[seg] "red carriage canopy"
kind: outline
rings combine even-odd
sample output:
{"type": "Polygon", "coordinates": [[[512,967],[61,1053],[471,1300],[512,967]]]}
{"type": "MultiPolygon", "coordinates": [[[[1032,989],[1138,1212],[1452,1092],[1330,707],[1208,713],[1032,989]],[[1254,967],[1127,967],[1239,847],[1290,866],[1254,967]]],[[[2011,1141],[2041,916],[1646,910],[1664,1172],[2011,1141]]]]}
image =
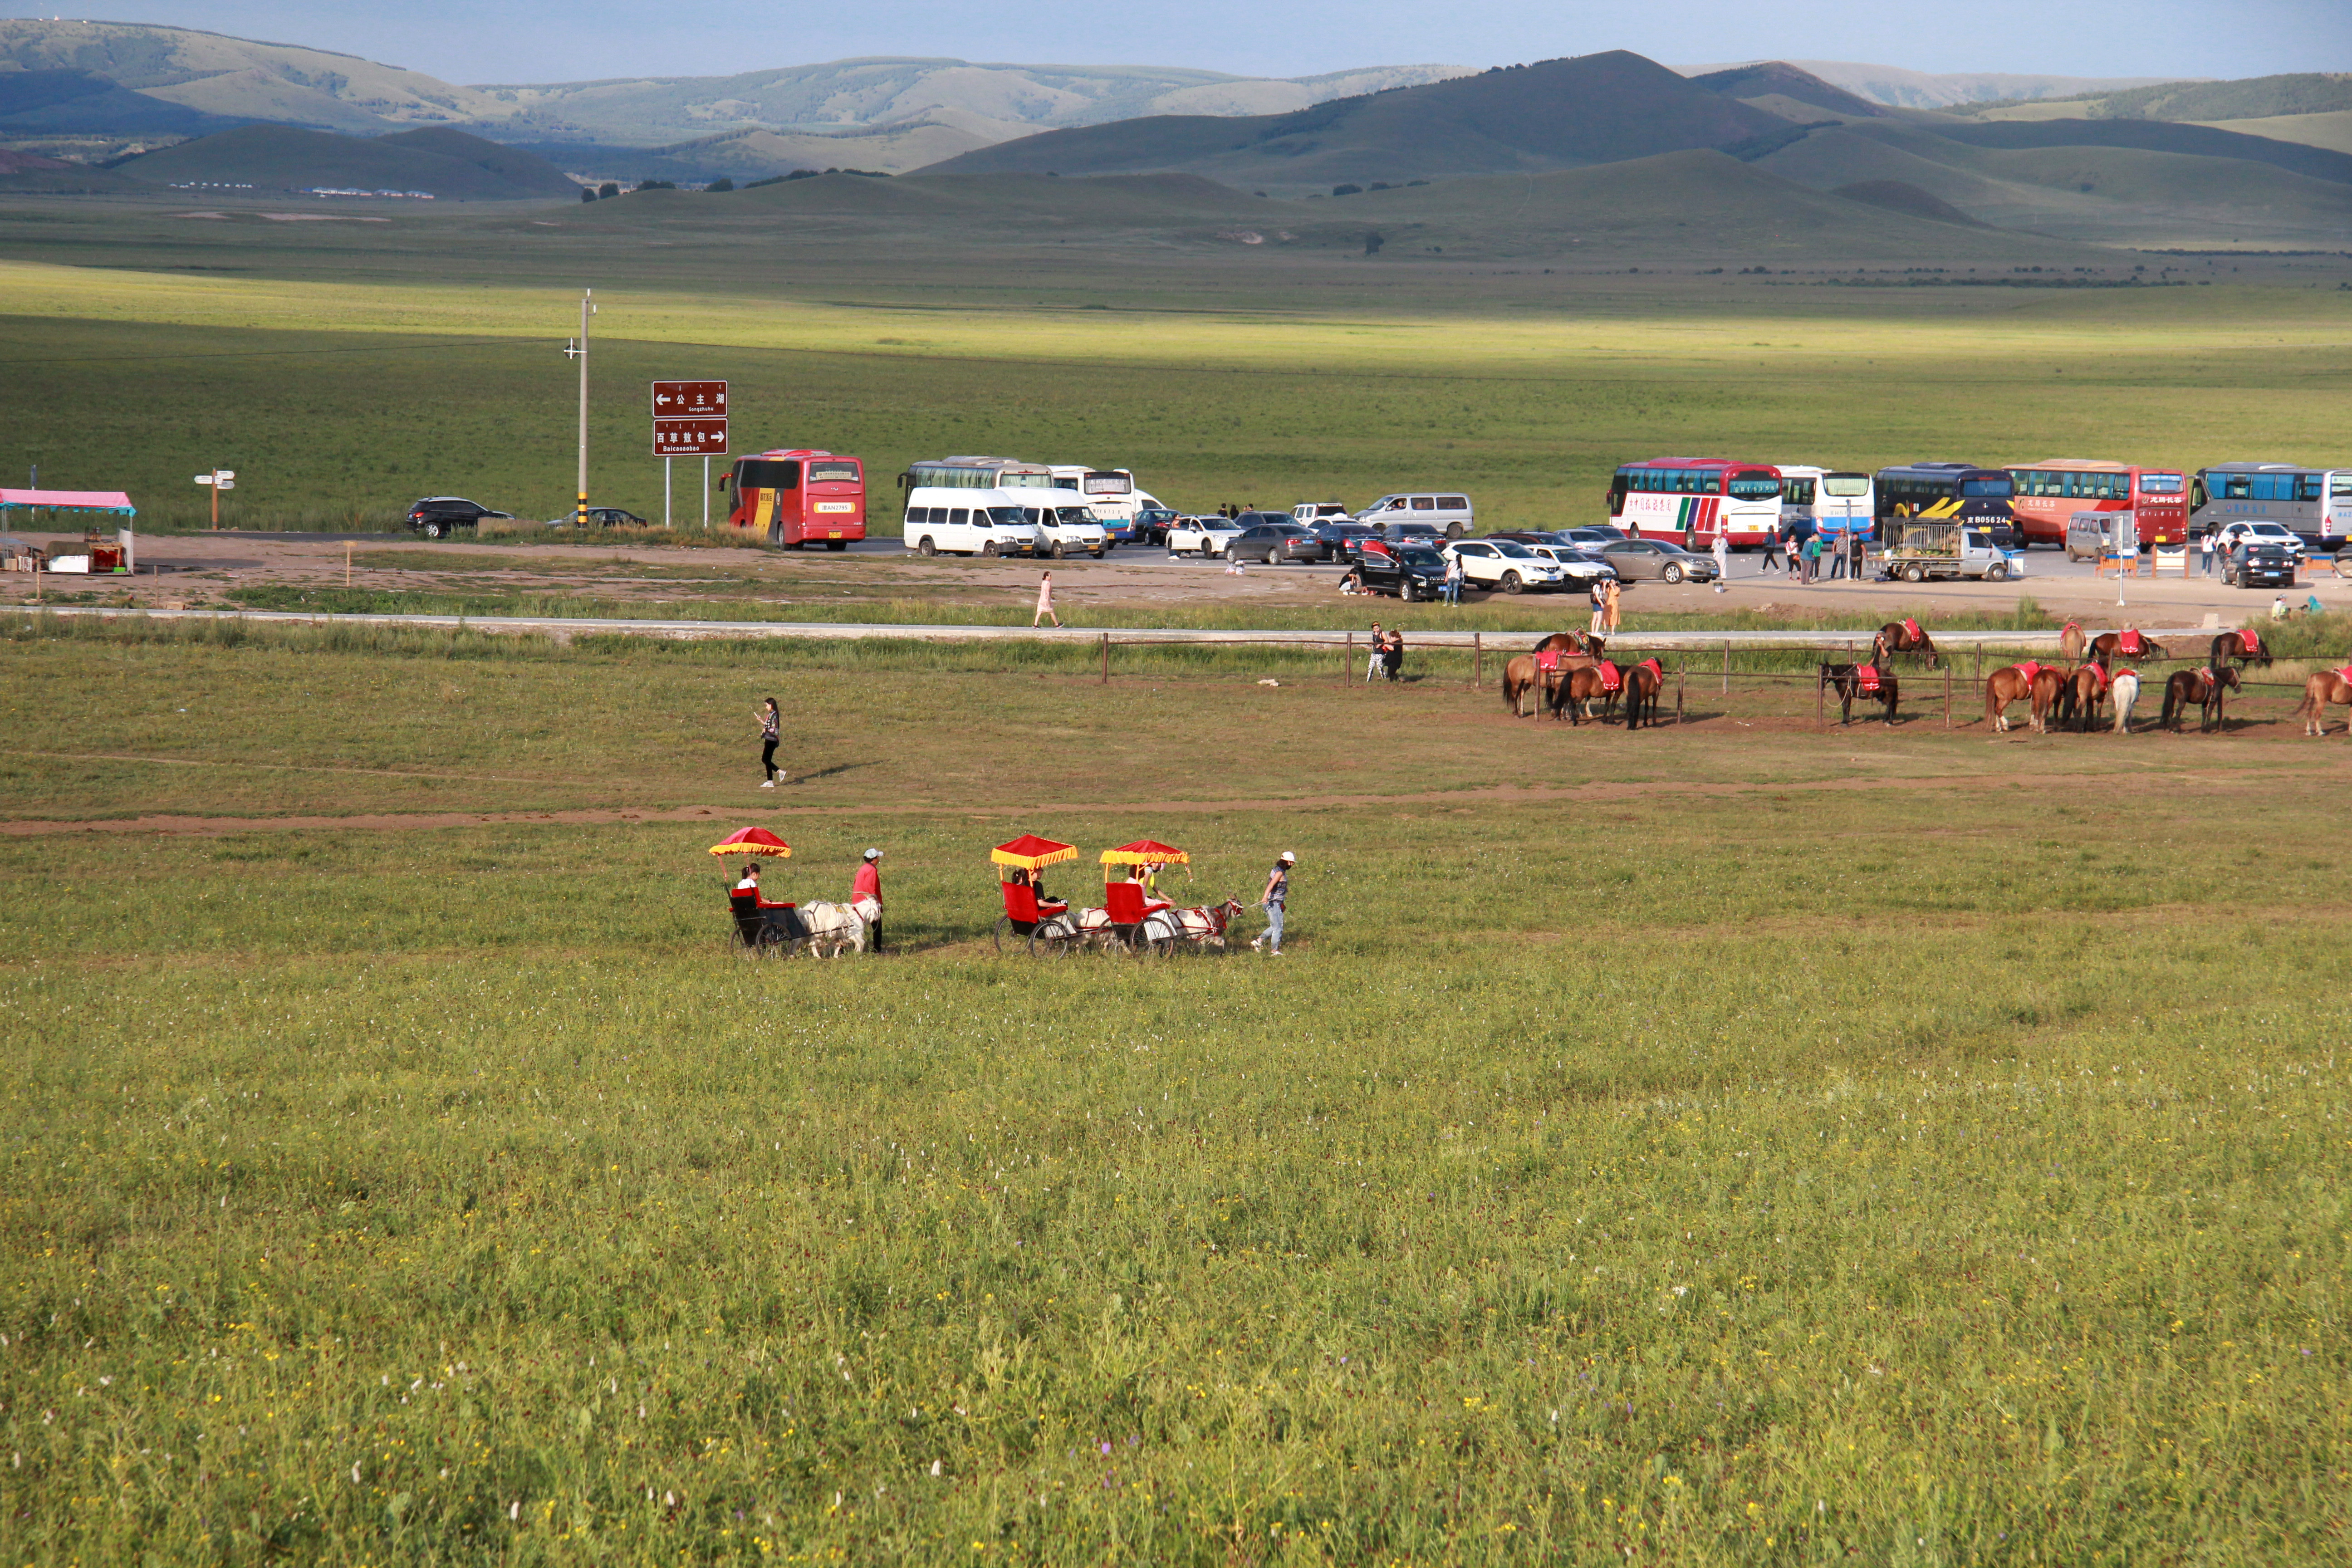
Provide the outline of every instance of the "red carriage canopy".
{"type": "Polygon", "coordinates": [[[715,857],[736,856],[790,857],[791,847],[771,831],[758,826],[740,830],[709,849],[709,853],[715,857]]]}

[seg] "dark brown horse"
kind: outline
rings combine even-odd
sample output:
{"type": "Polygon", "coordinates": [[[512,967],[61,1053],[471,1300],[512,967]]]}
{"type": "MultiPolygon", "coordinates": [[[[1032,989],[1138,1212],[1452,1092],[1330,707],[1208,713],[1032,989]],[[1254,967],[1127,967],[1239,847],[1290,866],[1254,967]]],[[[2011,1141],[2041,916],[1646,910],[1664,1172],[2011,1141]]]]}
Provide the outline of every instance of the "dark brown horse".
{"type": "Polygon", "coordinates": [[[1841,700],[1841,727],[1850,721],[1853,706],[1857,700],[1883,704],[1885,710],[1884,721],[1890,726],[1895,722],[1899,698],[1898,683],[1890,670],[1877,665],[1822,664],[1819,668],[1818,687],[1834,688],[1841,700]]]}
{"type": "Polygon", "coordinates": [[[2056,721],[2060,728],[2087,732],[2095,727],[2099,713],[2114,679],[2108,666],[2093,658],[2063,676],[2057,693],[2056,721]]]}
{"type": "MultiPolygon", "coordinates": [[[[2352,710],[2352,668],[2315,672],[2306,678],[2305,699],[2296,714],[2305,720],[2304,734],[2307,737],[2324,737],[2326,732],[2326,707],[2332,705],[2344,705],[2352,710]]],[[[2347,733],[2352,733],[2352,713],[2347,713],[2347,733]]]]}
{"type": "Polygon", "coordinates": [[[1641,726],[1645,714],[1653,728],[1659,722],[1658,710],[1663,686],[1663,671],[1658,660],[1654,658],[1640,664],[1628,667],[1623,671],[1625,723],[1629,731],[1641,726]]]}
{"type": "Polygon", "coordinates": [[[1927,632],[1914,618],[1885,624],[1878,629],[1875,641],[1888,654],[1910,654],[1916,658],[1923,658],[1930,669],[1939,666],[1939,654],[1927,632]]]}
{"type": "Polygon", "coordinates": [[[2088,658],[2100,663],[2112,671],[2119,659],[2135,663],[2147,659],[2166,659],[2170,657],[2164,647],[2133,629],[2128,628],[2124,632],[2113,632],[2098,635],[2087,644],[2088,658]],[[2132,647],[2126,647],[2124,641],[2126,636],[2136,639],[2132,647]]]}
{"type": "Polygon", "coordinates": [[[2212,669],[2194,668],[2177,671],[2168,679],[2160,720],[2160,728],[2179,731],[2188,707],[2193,704],[2200,710],[2200,731],[2210,731],[2223,721],[2223,689],[2242,689],[2236,667],[2225,665],[2212,669]]]}
{"type": "Polygon", "coordinates": [[[2047,716],[2063,679],[2063,672],[2055,668],[2029,661],[1995,671],[1985,681],[1986,717],[1997,732],[2008,732],[2011,726],[2006,717],[2006,707],[2019,700],[2031,700],[2031,729],[2037,733],[2046,733],[2047,716]]]}
{"type": "Polygon", "coordinates": [[[1552,651],[1601,657],[1605,649],[1601,637],[1571,629],[1549,636],[1534,646],[1533,651],[1539,653],[1552,651]]]}
{"type": "Polygon", "coordinates": [[[2234,663],[2242,667],[2260,666],[2268,668],[2272,661],[2269,647],[2252,627],[2241,630],[2226,632],[2213,639],[2209,658],[2209,667],[2217,669],[2234,663]]]}
{"type": "Polygon", "coordinates": [[[1602,705],[1598,720],[1604,721],[1613,712],[1623,696],[1626,686],[1624,672],[1611,666],[1617,678],[1613,687],[1600,663],[1585,662],[1562,671],[1551,697],[1551,711],[1556,720],[1565,712],[1575,726],[1595,717],[1591,709],[1596,700],[1602,705]]]}

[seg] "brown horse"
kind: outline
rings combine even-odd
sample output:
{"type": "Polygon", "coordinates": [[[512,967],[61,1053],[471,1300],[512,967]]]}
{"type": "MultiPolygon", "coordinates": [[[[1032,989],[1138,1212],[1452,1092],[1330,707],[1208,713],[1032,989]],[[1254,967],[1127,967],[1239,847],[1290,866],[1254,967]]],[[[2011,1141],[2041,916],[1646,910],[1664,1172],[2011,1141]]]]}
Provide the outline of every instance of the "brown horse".
{"type": "Polygon", "coordinates": [[[2147,659],[2168,659],[2170,656],[2162,646],[2134,631],[2137,641],[2135,648],[2127,649],[2124,647],[2124,632],[2106,633],[2091,639],[2088,645],[2088,657],[2113,670],[2119,658],[2135,663],[2147,659]]]}
{"type": "Polygon", "coordinates": [[[2254,629],[2226,632],[2213,639],[2209,658],[2209,667],[2218,669],[2234,662],[2242,667],[2259,666],[2268,668],[2272,661],[2268,645],[2254,629]]]}
{"type": "Polygon", "coordinates": [[[2008,732],[2011,727],[2006,716],[2006,707],[2021,699],[2031,700],[2031,729],[2037,733],[2046,733],[2047,715],[2063,678],[2063,671],[2030,661],[1994,671],[1985,681],[1986,717],[1997,732],[2008,732]]]}
{"type": "MultiPolygon", "coordinates": [[[[2346,668],[2311,674],[2306,679],[2305,699],[2296,714],[2305,720],[2304,734],[2307,737],[2324,737],[2326,732],[2326,708],[2330,705],[2344,705],[2352,710],[2352,677],[2346,668]]],[[[2352,713],[2347,713],[2347,733],[2352,733],[2352,713]]]]}
{"type": "Polygon", "coordinates": [[[2062,631],[2059,648],[2063,658],[2070,662],[2079,662],[2084,656],[2086,645],[2085,635],[2078,623],[2071,620],[2066,622],[2062,631]]]}
{"type": "Polygon", "coordinates": [[[2112,673],[2106,665],[2095,658],[2063,675],[2057,695],[2056,721],[2060,728],[2088,732],[2096,726],[2098,715],[2112,684],[2112,673]]]}
{"type": "Polygon", "coordinates": [[[2236,667],[2225,665],[2216,669],[2191,668],[2175,672],[2168,680],[2160,719],[2160,728],[2179,731],[2187,708],[2193,703],[2200,709],[2200,731],[2210,731],[2223,721],[2223,689],[2242,689],[2236,667]]]}
{"type": "Polygon", "coordinates": [[[1572,629],[1549,635],[1534,646],[1533,651],[1538,653],[1552,651],[1599,657],[1604,652],[1603,639],[1572,629]]]}
{"type": "Polygon", "coordinates": [[[1916,658],[1924,658],[1929,668],[1939,667],[1939,654],[1927,632],[1914,618],[1885,624],[1878,630],[1875,640],[1888,654],[1911,654],[1916,658]]]}
{"type": "Polygon", "coordinates": [[[1601,665],[1587,661],[1562,671],[1552,691],[1551,711],[1556,720],[1565,712],[1574,726],[1595,717],[1591,707],[1597,699],[1602,706],[1599,720],[1604,721],[1619,704],[1626,689],[1625,672],[1619,670],[1619,684],[1613,690],[1607,686],[1601,665]]]}
{"type": "Polygon", "coordinates": [[[1530,716],[1526,700],[1532,691],[1538,708],[1548,702],[1553,706],[1554,717],[1558,717],[1558,692],[1566,675],[1573,669],[1591,667],[1596,661],[1591,656],[1560,653],[1550,669],[1544,668],[1539,654],[1515,655],[1504,667],[1503,699],[1517,717],[1530,716]]]}
{"type": "Polygon", "coordinates": [[[1640,664],[1627,667],[1623,670],[1623,701],[1626,727],[1629,731],[1640,726],[1645,714],[1654,728],[1659,722],[1658,710],[1663,686],[1663,670],[1657,659],[1654,658],[1640,664]]]}
{"type": "Polygon", "coordinates": [[[1849,722],[1853,707],[1857,699],[1882,703],[1885,710],[1884,721],[1890,726],[1895,722],[1900,689],[1891,671],[1874,665],[1840,665],[1824,663],[1820,666],[1818,687],[1833,687],[1841,700],[1841,727],[1849,722]],[[1864,671],[1868,670],[1874,679],[1874,689],[1869,684],[1864,671]]]}

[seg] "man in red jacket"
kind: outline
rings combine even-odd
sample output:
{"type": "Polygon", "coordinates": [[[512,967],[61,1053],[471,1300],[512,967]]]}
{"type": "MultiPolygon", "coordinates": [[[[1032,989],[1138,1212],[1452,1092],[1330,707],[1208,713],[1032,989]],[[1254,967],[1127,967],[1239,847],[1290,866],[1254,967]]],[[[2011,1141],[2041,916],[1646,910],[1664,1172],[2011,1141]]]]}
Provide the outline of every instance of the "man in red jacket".
{"type": "Polygon", "coordinates": [[[851,906],[868,927],[870,951],[879,952],[881,944],[880,931],[883,906],[877,863],[884,853],[877,847],[868,847],[864,853],[862,863],[854,879],[851,906]]]}

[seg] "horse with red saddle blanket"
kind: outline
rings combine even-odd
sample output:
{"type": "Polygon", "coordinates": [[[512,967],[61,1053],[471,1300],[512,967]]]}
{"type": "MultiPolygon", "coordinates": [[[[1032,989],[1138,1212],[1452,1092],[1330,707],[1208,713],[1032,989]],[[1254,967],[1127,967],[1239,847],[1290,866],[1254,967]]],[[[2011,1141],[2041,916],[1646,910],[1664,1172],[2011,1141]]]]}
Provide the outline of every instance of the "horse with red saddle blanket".
{"type": "Polygon", "coordinates": [[[1645,717],[1654,728],[1659,721],[1659,702],[1663,689],[1663,669],[1659,659],[1654,657],[1639,664],[1629,667],[1623,672],[1624,688],[1623,703],[1626,727],[1629,731],[1641,726],[1645,717]]]}
{"type": "Polygon", "coordinates": [[[2135,663],[2148,659],[2165,659],[2170,657],[2164,647],[2133,627],[2126,627],[2120,631],[2102,634],[2091,639],[2087,646],[2087,658],[2099,662],[2113,672],[2118,658],[2135,663]]]}
{"type": "Polygon", "coordinates": [[[1593,656],[1549,648],[1514,657],[1505,666],[1502,686],[1504,701],[1517,718],[1528,716],[1528,697],[1534,692],[1538,702],[1552,704],[1557,717],[1558,690],[1562,680],[1573,670],[1589,668],[1596,662],[1593,656]]]}
{"type": "Polygon", "coordinates": [[[2245,629],[2222,633],[2212,640],[2208,667],[2218,669],[2233,662],[2242,667],[2260,666],[2266,668],[2273,663],[2270,652],[2256,629],[2245,629]]]}
{"type": "Polygon", "coordinates": [[[2065,674],[2056,667],[2028,660],[1993,672],[1985,681],[1986,718],[1997,732],[2006,733],[2011,729],[2005,711],[2009,705],[2022,699],[2031,700],[2031,730],[2036,733],[2047,733],[2047,718],[2065,674]]]}
{"type": "Polygon", "coordinates": [[[1940,656],[1930,637],[1913,617],[1885,624],[1877,630],[1875,643],[1889,654],[1908,654],[1924,660],[1930,668],[1938,668],[1940,656]]]}
{"type": "Polygon", "coordinates": [[[2168,680],[2160,718],[2160,728],[2179,731],[2189,705],[2195,704],[2200,710],[2200,731],[2210,731],[2223,721],[2223,689],[2242,689],[2237,668],[2225,664],[2214,668],[2192,668],[2174,672],[2168,680]]]}
{"type": "Polygon", "coordinates": [[[1597,700],[1601,706],[1601,719],[1605,720],[1620,704],[1625,690],[1625,672],[1612,661],[1584,658],[1565,660],[1557,681],[1549,688],[1551,711],[1555,721],[1565,712],[1574,726],[1595,717],[1591,707],[1597,700]]]}
{"type": "Polygon", "coordinates": [[[1879,703],[1885,708],[1884,721],[1890,726],[1895,722],[1899,699],[1899,686],[1891,669],[1882,668],[1875,656],[1870,664],[1821,664],[1817,688],[1834,688],[1841,700],[1841,727],[1850,722],[1853,707],[1856,700],[1879,703]]]}
{"type": "Polygon", "coordinates": [[[2108,667],[2095,658],[2086,661],[2063,676],[2058,689],[2056,718],[2059,727],[2086,732],[2095,728],[2101,710],[2109,693],[2114,676],[2108,667]]]}

